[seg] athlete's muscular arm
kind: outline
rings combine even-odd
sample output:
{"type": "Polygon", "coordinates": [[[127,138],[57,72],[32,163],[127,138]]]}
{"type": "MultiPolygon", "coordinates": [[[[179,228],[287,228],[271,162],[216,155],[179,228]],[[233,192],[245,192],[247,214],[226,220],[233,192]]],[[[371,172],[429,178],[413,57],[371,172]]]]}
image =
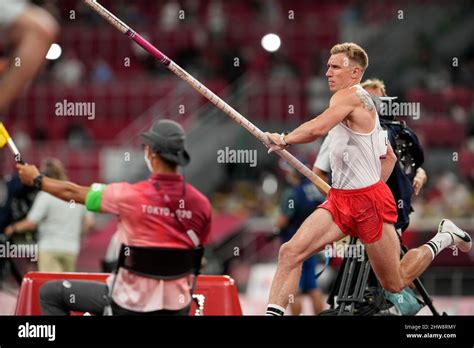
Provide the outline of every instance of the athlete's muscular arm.
{"type": "MultiPolygon", "coordinates": [[[[321,114],[315,118],[309,121],[304,123],[287,135],[286,135],[284,139],[287,144],[299,144],[310,143],[326,134],[335,126],[346,118],[352,112],[356,105],[355,93],[346,88],[335,93],[331,99],[329,108],[328,108],[321,114]]],[[[284,147],[280,140],[280,135],[276,133],[267,133],[267,135],[274,144],[279,148],[283,148],[284,147]]]]}
{"type": "MultiPolygon", "coordinates": [[[[46,177],[44,177],[42,183],[42,191],[46,192],[56,197],[65,201],[73,201],[76,203],[83,204],[85,203],[87,194],[89,189],[88,187],[80,186],[71,182],[62,181],[46,177]]],[[[36,166],[32,165],[25,165],[17,164],[17,168],[22,182],[26,185],[31,186],[33,185],[33,181],[40,173],[36,166]]]]}
{"type": "Polygon", "coordinates": [[[388,143],[387,152],[387,154],[385,158],[381,159],[381,181],[386,182],[390,176],[397,161],[397,158],[390,144],[391,143],[388,143]]]}
{"type": "Polygon", "coordinates": [[[317,117],[303,124],[294,130],[285,137],[285,141],[289,144],[294,144],[309,143],[325,135],[335,126],[346,118],[351,113],[355,106],[353,100],[353,92],[346,90],[342,90],[335,93],[330,102],[330,106],[321,114],[317,117]]]}

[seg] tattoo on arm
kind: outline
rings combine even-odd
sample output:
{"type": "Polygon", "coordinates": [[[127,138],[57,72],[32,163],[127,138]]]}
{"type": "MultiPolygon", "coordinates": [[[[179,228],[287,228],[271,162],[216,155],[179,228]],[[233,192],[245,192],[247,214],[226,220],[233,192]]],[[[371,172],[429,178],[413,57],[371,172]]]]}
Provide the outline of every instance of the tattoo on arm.
{"type": "Polygon", "coordinates": [[[362,91],[357,91],[356,94],[359,99],[362,103],[365,109],[372,111],[372,110],[374,106],[371,99],[370,98],[367,93],[366,93],[362,91]]]}

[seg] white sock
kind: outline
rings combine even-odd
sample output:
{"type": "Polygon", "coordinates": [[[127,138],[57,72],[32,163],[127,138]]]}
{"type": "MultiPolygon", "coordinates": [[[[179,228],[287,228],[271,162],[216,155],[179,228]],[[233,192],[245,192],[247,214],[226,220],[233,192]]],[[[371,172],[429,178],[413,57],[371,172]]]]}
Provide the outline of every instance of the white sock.
{"type": "Polygon", "coordinates": [[[453,238],[450,233],[437,233],[429,242],[425,244],[431,252],[432,254],[432,258],[434,259],[439,253],[440,252],[447,247],[448,247],[454,243],[453,238]]]}
{"type": "Polygon", "coordinates": [[[266,312],[267,317],[268,316],[283,316],[285,312],[285,308],[275,304],[268,304],[266,312]]]}

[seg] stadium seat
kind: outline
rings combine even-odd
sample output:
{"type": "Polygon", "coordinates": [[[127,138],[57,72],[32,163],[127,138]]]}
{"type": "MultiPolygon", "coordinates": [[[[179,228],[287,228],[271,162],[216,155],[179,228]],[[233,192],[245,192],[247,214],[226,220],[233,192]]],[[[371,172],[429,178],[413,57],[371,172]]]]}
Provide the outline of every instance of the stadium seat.
{"type": "MultiPolygon", "coordinates": [[[[205,296],[203,315],[211,316],[214,315],[231,315],[240,316],[242,313],[236,285],[233,279],[228,276],[217,276],[199,275],[195,293],[205,296]]],[[[32,315],[41,315],[39,300],[39,288],[48,281],[65,279],[72,280],[81,280],[105,282],[109,274],[103,273],[55,273],[29,272],[24,277],[19,294],[15,312],[15,315],[31,316],[32,315]]],[[[190,311],[191,315],[195,314],[196,306],[194,303],[190,311]]],[[[74,315],[82,315],[82,313],[71,313],[74,315]]]]}

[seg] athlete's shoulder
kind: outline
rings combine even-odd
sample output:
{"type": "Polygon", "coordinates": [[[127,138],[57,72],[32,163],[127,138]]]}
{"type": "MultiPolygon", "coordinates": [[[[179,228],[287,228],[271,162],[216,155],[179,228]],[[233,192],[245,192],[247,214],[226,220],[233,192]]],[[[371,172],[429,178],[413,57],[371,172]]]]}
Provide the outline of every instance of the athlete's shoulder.
{"type": "Polygon", "coordinates": [[[122,182],[115,182],[113,183],[105,184],[106,189],[107,188],[111,188],[123,190],[129,190],[133,189],[137,185],[141,183],[141,182],[134,183],[122,182]]]}
{"type": "Polygon", "coordinates": [[[186,183],[186,195],[189,199],[198,204],[203,206],[203,207],[207,209],[211,209],[211,205],[206,195],[205,195],[196,188],[191,184],[190,183],[186,183]]]}
{"type": "Polygon", "coordinates": [[[352,86],[351,90],[352,94],[351,93],[352,98],[351,99],[357,106],[361,106],[365,109],[371,111],[376,108],[375,107],[374,101],[372,99],[369,93],[359,85],[354,85],[356,86],[352,86]]]}
{"type": "Polygon", "coordinates": [[[354,104],[357,102],[359,89],[355,86],[351,86],[351,87],[344,88],[339,90],[334,93],[331,99],[331,104],[338,104],[342,103],[347,105],[348,103],[350,104],[354,104]]]}
{"type": "Polygon", "coordinates": [[[133,188],[140,188],[148,186],[152,185],[150,184],[152,183],[148,180],[143,180],[133,183],[123,182],[124,187],[133,188]]]}
{"type": "Polygon", "coordinates": [[[113,192],[123,198],[128,199],[129,197],[133,197],[138,195],[146,189],[147,185],[147,181],[140,181],[135,183],[121,182],[112,183],[105,186],[105,190],[109,192],[113,192]]]}

